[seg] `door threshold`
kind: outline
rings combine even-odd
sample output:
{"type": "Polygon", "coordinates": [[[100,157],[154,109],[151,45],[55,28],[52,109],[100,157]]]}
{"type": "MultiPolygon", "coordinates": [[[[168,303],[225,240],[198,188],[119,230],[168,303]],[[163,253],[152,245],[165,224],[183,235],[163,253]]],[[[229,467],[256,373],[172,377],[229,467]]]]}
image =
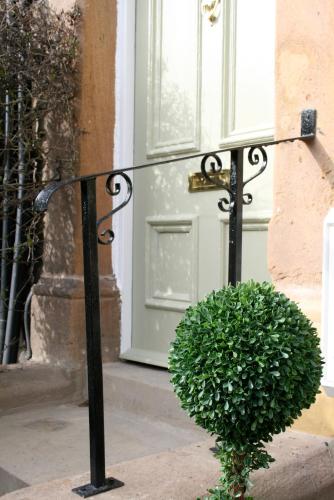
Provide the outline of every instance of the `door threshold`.
{"type": "Polygon", "coordinates": [[[134,361],[139,362],[145,364],[167,368],[168,368],[168,354],[160,352],[140,349],[130,348],[130,349],[120,354],[120,359],[134,361]]]}

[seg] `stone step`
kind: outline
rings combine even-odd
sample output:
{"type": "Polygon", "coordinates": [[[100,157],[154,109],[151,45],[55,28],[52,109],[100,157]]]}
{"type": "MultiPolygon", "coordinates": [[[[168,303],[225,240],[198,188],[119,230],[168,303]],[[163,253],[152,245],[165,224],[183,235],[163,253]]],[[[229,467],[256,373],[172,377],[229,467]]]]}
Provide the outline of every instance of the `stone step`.
{"type": "MultiPolygon", "coordinates": [[[[59,405],[35,408],[2,416],[0,420],[0,495],[7,492],[30,485],[75,475],[89,470],[89,446],[88,407],[80,405],[59,405]]],[[[200,429],[182,428],[136,413],[113,408],[106,401],[104,410],[106,466],[181,447],[207,439],[207,435],[202,433],[200,429]]]]}
{"type": "MultiPolygon", "coordinates": [[[[216,484],[219,476],[219,463],[209,451],[214,442],[212,438],[205,441],[188,445],[184,447],[169,450],[114,465],[107,471],[107,477],[112,476],[125,483],[123,487],[102,494],[97,498],[115,500],[192,500],[203,497],[208,489],[216,484]]],[[[254,486],[249,493],[257,500],[334,500],[334,491],[333,460],[331,451],[332,443],[318,436],[312,436],[297,432],[288,432],[275,437],[274,442],[268,445],[268,450],[276,459],[269,470],[261,469],[252,474],[251,479],[254,486]]],[[[48,482],[20,490],[4,496],[1,500],[75,500],[71,489],[87,483],[90,475],[86,474],[74,477],[70,475],[65,479],[48,482]]]]}
{"type": "Polygon", "coordinates": [[[157,419],[182,428],[194,428],[195,426],[184,410],[181,409],[179,401],[173,391],[170,381],[170,375],[166,369],[154,367],[127,362],[116,362],[104,365],[104,393],[105,401],[113,407],[157,419]]]}

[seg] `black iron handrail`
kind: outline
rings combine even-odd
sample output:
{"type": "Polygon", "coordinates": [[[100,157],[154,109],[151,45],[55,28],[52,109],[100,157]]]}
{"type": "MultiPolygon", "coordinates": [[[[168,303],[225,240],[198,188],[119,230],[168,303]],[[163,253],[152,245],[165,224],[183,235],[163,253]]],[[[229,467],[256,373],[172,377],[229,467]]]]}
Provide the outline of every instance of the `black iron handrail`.
{"type": "Polygon", "coordinates": [[[244,193],[244,187],[265,170],[267,163],[266,147],[289,142],[314,140],[316,133],[316,110],[303,110],[301,116],[301,134],[295,137],[262,143],[242,145],[204,153],[197,153],[189,156],[172,158],[152,163],[78,177],[51,183],[40,192],[35,201],[35,209],[40,212],[46,211],[53,194],[63,187],[77,183],[81,186],[82,225],[84,269],[88,385],[89,407],[90,457],[91,480],[88,484],[72,490],[85,498],[124,485],[120,480],[105,477],[105,467],[104,416],[100,318],[98,254],[98,244],[111,244],[114,238],[114,233],[111,227],[100,232],[101,224],[127,205],[131,198],[133,188],[128,172],[201,157],[201,170],[204,177],[226,191],[227,195],[221,198],[218,203],[219,210],[229,213],[229,263],[228,280],[230,284],[234,285],[241,280],[242,240],[242,219],[243,205],[249,205],[253,199],[251,193],[244,193]],[[98,220],[96,212],[96,179],[107,175],[106,190],[109,195],[116,196],[121,193],[121,183],[115,181],[117,177],[123,178],[127,187],[126,197],[120,204],[98,220]],[[222,161],[218,155],[225,152],[231,152],[230,180],[229,185],[209,173],[222,171],[222,161]],[[249,149],[248,158],[251,165],[259,167],[258,171],[248,179],[243,180],[244,149],[249,149]]]}
{"type": "MultiPolygon", "coordinates": [[[[52,182],[40,192],[36,199],[35,206],[36,210],[42,212],[47,210],[48,203],[53,194],[64,186],[76,183],[82,180],[88,180],[108,176],[112,174],[117,174],[149,168],[156,166],[168,165],[167,164],[209,156],[221,154],[225,152],[232,152],[241,149],[264,147],[263,148],[289,142],[313,140],[315,137],[315,132],[310,132],[311,128],[305,129],[305,123],[302,117],[302,126],[304,123],[304,129],[301,130],[301,135],[290,138],[258,143],[251,143],[240,146],[223,148],[207,152],[196,153],[196,154],[186,156],[170,158],[165,160],[118,169],[110,171],[106,171],[94,174],[89,174],[85,176],[73,177],[63,181],[56,181],[52,182]]],[[[306,110],[302,113],[310,112],[315,110],[306,110]]]]}

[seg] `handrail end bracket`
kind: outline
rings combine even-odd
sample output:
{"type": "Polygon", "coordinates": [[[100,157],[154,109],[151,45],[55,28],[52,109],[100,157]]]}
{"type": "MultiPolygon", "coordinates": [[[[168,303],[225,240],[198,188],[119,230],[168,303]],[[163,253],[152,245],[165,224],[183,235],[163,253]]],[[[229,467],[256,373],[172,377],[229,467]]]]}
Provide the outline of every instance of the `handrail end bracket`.
{"type": "Polygon", "coordinates": [[[315,109],[304,109],[301,114],[301,138],[304,140],[310,140],[315,138],[316,134],[316,130],[317,112],[315,109]]]}

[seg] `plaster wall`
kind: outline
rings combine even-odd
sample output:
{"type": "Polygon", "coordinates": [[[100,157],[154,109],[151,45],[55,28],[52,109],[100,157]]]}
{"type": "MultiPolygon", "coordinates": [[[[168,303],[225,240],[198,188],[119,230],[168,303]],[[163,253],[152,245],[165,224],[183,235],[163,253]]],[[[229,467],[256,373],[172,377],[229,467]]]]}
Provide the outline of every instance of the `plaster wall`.
{"type": "MultiPolygon", "coordinates": [[[[35,287],[32,305],[32,344],[34,361],[51,363],[76,368],[85,362],[85,324],[82,249],[81,236],[81,217],[80,194],[78,189],[64,191],[57,194],[45,219],[45,243],[43,275],[35,287]]],[[[116,19],[116,0],[82,0],[80,4],[82,9],[82,21],[81,36],[82,54],[80,83],[79,112],[80,139],[79,143],[80,159],[76,175],[83,175],[111,170],[113,166],[114,106],[116,19]]],[[[101,323],[103,352],[104,360],[110,361],[118,358],[120,337],[119,326],[119,296],[111,265],[111,246],[99,247],[99,256],[101,303],[101,323]]],[[[98,215],[105,215],[111,208],[111,200],[105,193],[104,180],[97,183],[97,203],[98,215]]],[[[73,0],[53,0],[49,3],[58,10],[70,8],[73,4],[73,0]]]]}
{"type": "MultiPolygon", "coordinates": [[[[332,0],[277,0],[276,92],[276,128],[277,138],[299,135],[300,121],[300,111],[305,108],[316,108],[318,113],[317,138],[311,143],[287,143],[276,147],[274,182],[274,213],[269,230],[269,264],[272,277],[278,288],[298,302],[306,313],[314,322],[320,333],[321,317],[322,241],[323,220],[330,207],[334,206],[334,143],[332,139],[334,131],[334,89],[333,85],[334,71],[334,4],[332,0]]],[[[297,422],[296,427],[305,431],[334,435],[334,400],[322,394],[315,405],[297,422]]]]}

